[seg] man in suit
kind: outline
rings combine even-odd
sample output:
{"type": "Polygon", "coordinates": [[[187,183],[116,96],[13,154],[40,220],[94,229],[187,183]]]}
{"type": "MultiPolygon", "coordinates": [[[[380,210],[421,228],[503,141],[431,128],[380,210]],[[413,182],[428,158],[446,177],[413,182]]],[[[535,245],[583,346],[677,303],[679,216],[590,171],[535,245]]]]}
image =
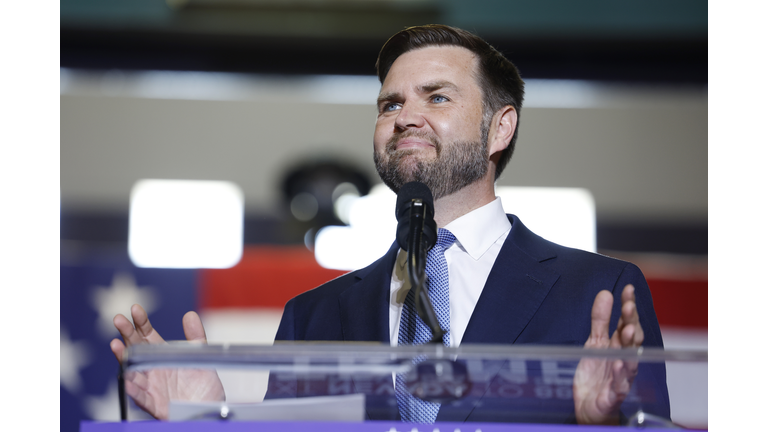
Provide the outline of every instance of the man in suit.
{"type": "MultiPolygon", "coordinates": [[[[451,318],[440,323],[446,333],[444,344],[452,346],[473,343],[575,344],[593,348],[663,346],[649,291],[641,272],[632,264],[556,245],[531,233],[516,216],[505,215],[493,185],[513,154],[523,96],[523,83],[514,65],[479,37],[452,27],[435,25],[409,28],[396,34],[383,46],[376,65],[381,84],[374,138],[374,162],[383,181],[396,192],[408,181],[421,181],[429,187],[434,197],[434,210],[445,282],[445,315],[451,318]]],[[[410,288],[405,270],[405,255],[395,244],[385,256],[368,267],[335,279],[288,302],[275,340],[376,341],[402,345],[401,316],[411,307],[406,299],[410,288]]],[[[575,421],[592,424],[619,424],[622,402],[639,371],[637,365],[629,362],[580,362],[574,379],[573,396],[575,421]]],[[[133,307],[135,328],[120,314],[114,321],[127,344],[163,341],[152,329],[141,307],[133,307]]],[[[669,417],[663,365],[640,372],[658,391],[660,402],[657,413],[669,417]]],[[[203,329],[195,313],[184,317],[185,330],[189,339],[204,339],[203,329]]],[[[487,420],[438,408],[432,407],[432,420],[487,420]]],[[[111,346],[119,360],[125,347],[117,338],[111,346]]],[[[147,391],[136,386],[130,396],[147,398],[147,391]]],[[[162,395],[153,398],[151,410],[165,403],[162,395]]],[[[208,398],[224,397],[216,386],[208,398]]]]}

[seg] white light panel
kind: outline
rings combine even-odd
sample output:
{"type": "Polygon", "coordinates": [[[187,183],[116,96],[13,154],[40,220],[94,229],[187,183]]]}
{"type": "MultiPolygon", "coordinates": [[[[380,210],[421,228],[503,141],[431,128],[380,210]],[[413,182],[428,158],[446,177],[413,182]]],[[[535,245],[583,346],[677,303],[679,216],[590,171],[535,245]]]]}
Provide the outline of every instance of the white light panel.
{"type": "Polygon", "coordinates": [[[235,183],[220,181],[176,180],[140,180],[134,186],[131,193],[129,232],[129,255],[134,264],[141,267],[178,268],[228,268],[238,263],[242,255],[242,244],[244,200],[242,191],[235,183]]]}
{"type": "Polygon", "coordinates": [[[349,219],[350,227],[330,226],[322,228],[315,237],[315,258],[320,265],[326,268],[342,270],[353,270],[365,267],[385,254],[395,239],[397,224],[395,215],[396,195],[382,183],[373,187],[368,195],[359,198],[350,203],[349,219]]]}
{"type": "MultiPolygon", "coordinates": [[[[505,212],[517,215],[529,229],[549,240],[562,245],[594,252],[596,248],[595,200],[587,189],[576,188],[506,187],[497,187],[496,194],[501,198],[505,212]]],[[[331,226],[320,229],[315,239],[315,258],[322,267],[342,270],[355,270],[366,266],[382,256],[394,242],[397,223],[395,216],[396,195],[382,184],[373,187],[370,194],[356,200],[351,204],[349,227],[331,226]]]]}
{"type": "Polygon", "coordinates": [[[596,227],[595,204],[593,196],[588,190],[580,188],[511,187],[500,187],[496,187],[496,194],[501,200],[506,213],[515,214],[533,232],[546,239],[561,245],[596,252],[596,227]]]}

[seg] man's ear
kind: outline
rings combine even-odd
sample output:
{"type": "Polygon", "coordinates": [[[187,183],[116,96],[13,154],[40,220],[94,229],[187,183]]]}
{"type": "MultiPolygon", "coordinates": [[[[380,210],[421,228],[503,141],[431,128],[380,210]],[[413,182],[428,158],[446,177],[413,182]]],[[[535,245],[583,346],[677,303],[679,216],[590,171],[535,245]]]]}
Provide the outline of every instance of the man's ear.
{"type": "Polygon", "coordinates": [[[515,108],[508,105],[499,110],[494,114],[489,132],[488,142],[489,154],[490,155],[500,152],[508,147],[516,129],[518,117],[515,108]]]}

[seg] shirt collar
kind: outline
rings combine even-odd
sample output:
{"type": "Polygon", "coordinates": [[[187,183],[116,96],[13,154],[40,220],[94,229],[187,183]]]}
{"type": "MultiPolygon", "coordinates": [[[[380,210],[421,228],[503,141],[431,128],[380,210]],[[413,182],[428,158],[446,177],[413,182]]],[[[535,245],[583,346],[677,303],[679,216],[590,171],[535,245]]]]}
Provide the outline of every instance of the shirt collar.
{"type": "Polygon", "coordinates": [[[477,260],[481,258],[496,241],[512,227],[501,204],[501,200],[498,196],[495,200],[456,219],[445,226],[455,236],[460,247],[466,251],[473,259],[477,260]]]}

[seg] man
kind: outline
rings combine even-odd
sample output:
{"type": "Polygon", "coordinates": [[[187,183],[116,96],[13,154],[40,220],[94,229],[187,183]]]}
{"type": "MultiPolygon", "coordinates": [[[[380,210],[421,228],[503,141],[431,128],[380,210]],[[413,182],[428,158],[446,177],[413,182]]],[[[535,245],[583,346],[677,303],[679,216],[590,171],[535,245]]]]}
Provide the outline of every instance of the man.
{"type": "MultiPolygon", "coordinates": [[[[555,245],[531,233],[516,216],[505,215],[493,186],[513,153],[523,95],[523,83],[514,65],[479,37],[465,31],[445,26],[431,25],[407,29],[394,35],[381,50],[377,64],[381,87],[374,138],[374,160],[382,180],[396,192],[408,181],[423,181],[434,194],[435,220],[440,231],[433,260],[438,269],[429,279],[442,280],[444,342],[451,346],[473,343],[577,344],[592,348],[611,347],[663,346],[648,287],[639,269],[628,263],[555,245]]],[[[348,274],[292,299],[287,305],[275,340],[378,341],[394,345],[417,342],[405,328],[415,319],[405,269],[404,253],[395,244],[385,256],[369,267],[348,274]]],[[[619,424],[621,404],[638,372],[637,364],[581,361],[574,379],[574,416],[579,423],[619,424]]],[[[120,314],[114,322],[127,344],[162,342],[139,306],[132,308],[136,329],[120,314]]],[[[140,379],[143,385],[131,386],[129,395],[152,403],[140,404],[156,416],[167,413],[167,385],[153,393],[145,376],[140,379]]],[[[644,372],[658,390],[661,407],[657,413],[669,417],[663,365],[644,372]]],[[[429,405],[426,420],[488,420],[479,413],[458,416],[448,408],[429,405]]],[[[204,332],[196,313],[184,317],[185,333],[190,340],[204,340],[204,332]]],[[[215,378],[209,376],[211,384],[204,400],[224,397],[215,378]]],[[[403,420],[425,421],[406,412],[412,401],[398,400],[403,420]]],[[[120,360],[124,346],[117,338],[110,346],[120,360]]],[[[179,378],[160,376],[159,381],[179,378]]]]}

